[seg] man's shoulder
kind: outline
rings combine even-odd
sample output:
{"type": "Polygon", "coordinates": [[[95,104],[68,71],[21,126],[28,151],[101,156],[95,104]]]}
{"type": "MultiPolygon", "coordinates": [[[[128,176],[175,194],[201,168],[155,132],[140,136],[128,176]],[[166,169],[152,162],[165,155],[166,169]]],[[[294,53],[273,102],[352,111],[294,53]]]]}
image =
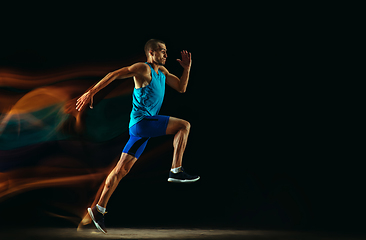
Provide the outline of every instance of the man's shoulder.
{"type": "Polygon", "coordinates": [[[130,66],[135,66],[141,68],[148,68],[149,66],[144,62],[138,62],[133,64],[130,66]]]}
{"type": "Polygon", "coordinates": [[[159,66],[159,70],[161,71],[166,75],[170,72],[163,66],[159,66]]]}
{"type": "Polygon", "coordinates": [[[136,72],[140,73],[144,73],[148,71],[149,71],[149,66],[144,62],[138,62],[133,64],[128,68],[132,71],[138,73],[136,72]]]}

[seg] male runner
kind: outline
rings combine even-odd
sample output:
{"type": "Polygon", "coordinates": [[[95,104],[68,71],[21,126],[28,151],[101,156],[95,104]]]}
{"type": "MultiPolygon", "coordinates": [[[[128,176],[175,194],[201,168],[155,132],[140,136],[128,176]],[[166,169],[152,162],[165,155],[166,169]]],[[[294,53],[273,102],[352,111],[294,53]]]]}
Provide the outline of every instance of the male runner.
{"type": "Polygon", "coordinates": [[[104,222],[104,216],[109,199],[122,178],[127,175],[130,170],[142,153],[148,141],[151,137],[156,137],[164,135],[175,135],[173,142],[174,152],[171,171],[170,170],[168,182],[194,182],[199,180],[200,176],[192,176],[186,173],[182,167],[182,158],[186,145],[190,129],[190,123],[184,120],[172,117],[159,115],[158,114],[162,104],[165,92],[165,83],[182,94],[186,91],[191,67],[191,53],[184,51],[181,52],[182,60],[176,59],[184,69],[181,79],[170,73],[164,66],[167,56],[167,49],[165,43],[159,40],[151,39],[145,44],[145,53],[148,61],[144,63],[140,62],[127,67],[122,68],[108,74],[92,88],[81,96],[77,101],[76,108],[79,112],[84,109],[89,103],[92,110],[93,106],[93,96],[103,88],[116,79],[121,79],[133,77],[135,87],[133,93],[133,105],[130,117],[129,130],[130,138],[124,148],[119,161],[116,166],[107,177],[103,191],[96,206],[88,208],[88,212],[95,225],[101,232],[106,233],[104,222]]]}

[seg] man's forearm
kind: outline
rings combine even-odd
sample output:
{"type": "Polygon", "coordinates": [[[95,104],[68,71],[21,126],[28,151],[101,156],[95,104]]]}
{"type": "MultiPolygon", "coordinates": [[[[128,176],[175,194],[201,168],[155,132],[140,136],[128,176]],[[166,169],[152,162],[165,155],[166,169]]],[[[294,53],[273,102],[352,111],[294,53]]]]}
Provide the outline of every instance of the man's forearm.
{"type": "Polygon", "coordinates": [[[105,87],[110,83],[116,79],[116,76],[114,74],[110,73],[109,72],[106,76],[95,85],[92,87],[90,91],[91,91],[93,95],[95,94],[105,87]]]}
{"type": "Polygon", "coordinates": [[[184,69],[183,73],[180,79],[180,88],[181,92],[185,92],[187,87],[190,73],[190,68],[186,68],[188,69],[184,69]]]}

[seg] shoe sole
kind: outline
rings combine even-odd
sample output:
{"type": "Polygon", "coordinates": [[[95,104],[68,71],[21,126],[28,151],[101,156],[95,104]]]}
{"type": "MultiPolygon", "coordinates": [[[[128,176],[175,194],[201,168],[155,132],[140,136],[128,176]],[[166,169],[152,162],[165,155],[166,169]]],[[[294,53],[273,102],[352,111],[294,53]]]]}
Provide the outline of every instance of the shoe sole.
{"type": "Polygon", "coordinates": [[[186,183],[195,182],[199,180],[200,178],[199,176],[198,178],[192,179],[186,179],[184,180],[172,178],[168,178],[168,182],[179,183],[186,183]]]}
{"type": "Polygon", "coordinates": [[[92,212],[91,208],[88,208],[88,212],[93,221],[93,222],[98,230],[105,234],[107,234],[100,226],[96,221],[92,212]]]}

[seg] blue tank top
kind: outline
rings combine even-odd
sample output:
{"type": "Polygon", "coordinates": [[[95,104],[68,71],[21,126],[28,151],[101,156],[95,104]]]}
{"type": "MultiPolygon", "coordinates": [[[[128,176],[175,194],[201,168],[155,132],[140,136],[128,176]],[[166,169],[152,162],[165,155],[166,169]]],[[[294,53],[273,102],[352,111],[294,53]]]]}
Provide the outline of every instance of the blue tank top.
{"type": "Polygon", "coordinates": [[[151,70],[151,74],[152,78],[150,83],[146,86],[138,89],[134,88],[133,95],[133,100],[132,105],[133,103],[132,111],[130,115],[130,120],[129,127],[131,127],[135,124],[142,120],[144,117],[158,115],[162,105],[164,97],[165,91],[165,80],[166,78],[162,71],[158,70],[158,75],[155,71],[150,64],[146,62],[150,66],[151,70]]]}

